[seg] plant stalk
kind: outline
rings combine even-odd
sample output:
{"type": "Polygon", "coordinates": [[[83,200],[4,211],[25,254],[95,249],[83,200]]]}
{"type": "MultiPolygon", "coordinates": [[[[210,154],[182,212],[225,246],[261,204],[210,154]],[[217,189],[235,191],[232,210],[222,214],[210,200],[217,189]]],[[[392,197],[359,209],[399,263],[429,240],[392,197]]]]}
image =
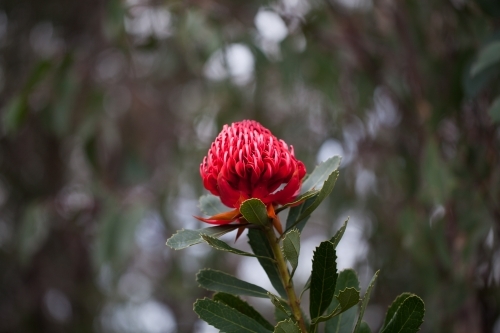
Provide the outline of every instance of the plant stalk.
{"type": "Polygon", "coordinates": [[[282,282],[285,288],[288,298],[288,302],[291,309],[293,315],[297,322],[302,333],[307,333],[307,329],[302,314],[300,307],[300,300],[297,296],[293,287],[293,282],[290,276],[287,265],[286,261],[281,251],[279,244],[279,238],[276,237],[272,224],[271,224],[264,227],[264,232],[268,240],[273,252],[276,262],[279,274],[282,282]]]}

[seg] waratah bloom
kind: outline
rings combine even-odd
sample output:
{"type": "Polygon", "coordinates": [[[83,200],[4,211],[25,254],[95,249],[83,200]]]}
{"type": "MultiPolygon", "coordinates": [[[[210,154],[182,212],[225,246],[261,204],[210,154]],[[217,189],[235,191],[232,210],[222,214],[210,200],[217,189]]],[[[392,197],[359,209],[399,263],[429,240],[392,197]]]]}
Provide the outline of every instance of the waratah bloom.
{"type": "Polygon", "coordinates": [[[267,206],[270,217],[275,218],[274,207],[292,202],[300,191],[302,180],[306,173],[305,165],[295,158],[293,147],[278,139],[267,129],[257,122],[250,120],[243,121],[224,126],[221,132],[216,138],[200,166],[200,172],[205,188],[215,195],[220,197],[222,203],[235,210],[205,219],[200,220],[214,224],[224,224],[232,222],[240,217],[239,208],[242,202],[250,198],[258,198],[267,206]]]}

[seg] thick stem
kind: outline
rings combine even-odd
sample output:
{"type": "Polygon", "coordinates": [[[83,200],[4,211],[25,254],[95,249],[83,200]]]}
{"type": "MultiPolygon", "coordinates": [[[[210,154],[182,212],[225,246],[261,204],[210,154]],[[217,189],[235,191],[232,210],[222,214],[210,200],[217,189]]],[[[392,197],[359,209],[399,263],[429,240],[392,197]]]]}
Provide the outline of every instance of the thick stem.
{"type": "Polygon", "coordinates": [[[302,314],[300,307],[300,301],[296,294],[294,289],[292,280],[289,273],[286,261],[281,251],[279,244],[279,240],[276,236],[272,225],[269,225],[264,228],[264,231],[271,247],[276,261],[281,280],[285,288],[288,298],[288,302],[291,309],[292,313],[298,324],[302,333],[307,333],[307,329],[302,314]]]}

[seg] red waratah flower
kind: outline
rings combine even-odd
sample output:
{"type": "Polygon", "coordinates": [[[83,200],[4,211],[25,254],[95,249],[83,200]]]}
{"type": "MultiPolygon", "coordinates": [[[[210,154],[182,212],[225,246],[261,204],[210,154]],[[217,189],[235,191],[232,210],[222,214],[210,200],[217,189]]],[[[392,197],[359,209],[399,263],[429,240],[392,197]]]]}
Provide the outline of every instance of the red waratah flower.
{"type": "Polygon", "coordinates": [[[243,121],[224,126],[221,132],[216,138],[200,166],[200,173],[203,180],[204,187],[213,194],[220,197],[222,203],[234,210],[207,218],[198,218],[202,221],[213,224],[227,224],[240,218],[239,208],[242,202],[250,198],[258,198],[266,205],[269,216],[273,219],[273,223],[277,230],[281,232],[281,226],[274,210],[275,206],[290,203],[299,194],[303,177],[307,174],[304,164],[295,158],[293,148],[275,137],[271,132],[256,121],[248,120],[243,121]]]}

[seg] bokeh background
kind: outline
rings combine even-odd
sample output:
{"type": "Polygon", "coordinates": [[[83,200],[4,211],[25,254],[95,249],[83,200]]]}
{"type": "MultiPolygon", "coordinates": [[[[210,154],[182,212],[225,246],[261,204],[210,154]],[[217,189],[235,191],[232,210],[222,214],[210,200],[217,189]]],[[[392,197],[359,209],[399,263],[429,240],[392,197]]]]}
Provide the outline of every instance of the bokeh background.
{"type": "MultiPolygon", "coordinates": [[[[378,328],[389,303],[404,290],[423,297],[427,310],[422,332],[500,332],[500,100],[495,100],[500,93],[500,2],[493,0],[289,0],[261,1],[197,0],[184,1],[150,0],[0,0],[0,332],[212,332],[192,311],[193,301],[208,294],[196,285],[195,274],[202,266],[222,269],[269,288],[268,280],[253,259],[222,254],[202,244],[176,253],[164,244],[177,229],[203,227],[192,215],[200,214],[196,199],[204,193],[197,168],[222,125],[243,119],[256,119],[294,147],[310,172],[318,162],[338,153],[343,156],[340,178],[331,196],[314,214],[304,232],[297,287],[307,279],[313,248],[333,234],[349,215],[351,222],[339,249],[339,268],[356,267],[364,289],[374,270],[382,269],[366,317],[373,331],[378,328]],[[489,61],[488,66],[477,70],[477,61],[489,61]]],[[[234,246],[247,247],[244,236],[234,246]]],[[[251,299],[261,310],[269,306],[251,299]]]]}

